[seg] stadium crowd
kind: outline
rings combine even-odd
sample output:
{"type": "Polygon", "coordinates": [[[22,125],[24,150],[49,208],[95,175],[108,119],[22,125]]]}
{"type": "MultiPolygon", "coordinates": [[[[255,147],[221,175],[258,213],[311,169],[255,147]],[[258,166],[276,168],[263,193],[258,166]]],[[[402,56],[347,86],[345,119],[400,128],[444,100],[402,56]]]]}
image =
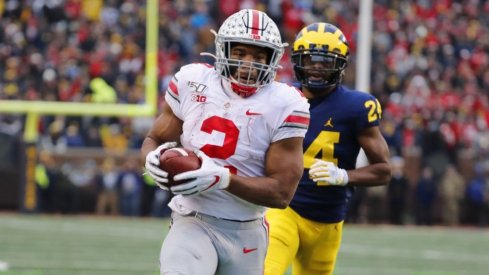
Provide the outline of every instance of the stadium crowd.
{"type": "MultiPolygon", "coordinates": [[[[386,1],[374,2],[373,13],[371,93],[380,99],[384,111],[381,129],[391,149],[394,177],[389,187],[358,190],[351,204],[350,222],[377,222],[455,225],[461,223],[485,225],[489,222],[489,37],[489,0],[426,0],[386,1]]],[[[145,6],[135,0],[0,0],[0,100],[26,100],[128,103],[138,104],[144,101],[145,6]]],[[[353,87],[358,33],[359,1],[307,0],[293,1],[253,0],[235,1],[178,0],[174,1],[159,1],[159,50],[158,54],[160,103],[170,77],[183,64],[191,62],[211,62],[199,56],[200,52],[214,52],[214,37],[209,31],[218,27],[227,16],[242,8],[253,8],[266,11],[281,28],[283,39],[290,44],[299,30],[310,22],[325,21],[340,27],[348,38],[352,52],[344,83],[353,87]]],[[[103,148],[109,151],[123,154],[139,147],[152,122],[152,118],[82,117],[44,116],[39,126],[40,139],[39,148],[51,154],[59,154],[74,148],[103,148]]],[[[133,163],[125,163],[120,169],[111,167],[112,160],[104,160],[100,168],[89,159],[80,171],[65,167],[67,181],[78,188],[88,185],[98,185],[92,193],[100,200],[114,201],[101,193],[105,188],[136,191],[151,188],[146,198],[157,198],[158,204],[167,199],[167,195],[157,192],[150,182],[140,177],[140,168],[133,163]],[[107,176],[109,167],[122,176],[107,176]]],[[[113,212],[128,215],[162,215],[160,207],[152,208],[142,197],[142,190],[132,200],[117,193],[117,199],[127,204],[113,212]]],[[[24,116],[0,113],[0,133],[22,138],[24,116]]],[[[294,77],[287,52],[282,60],[283,69],[278,74],[278,81],[292,82],[294,77]]],[[[48,156],[40,161],[46,167],[56,168],[48,156]]],[[[92,211],[103,212],[94,199],[92,211]]]]}

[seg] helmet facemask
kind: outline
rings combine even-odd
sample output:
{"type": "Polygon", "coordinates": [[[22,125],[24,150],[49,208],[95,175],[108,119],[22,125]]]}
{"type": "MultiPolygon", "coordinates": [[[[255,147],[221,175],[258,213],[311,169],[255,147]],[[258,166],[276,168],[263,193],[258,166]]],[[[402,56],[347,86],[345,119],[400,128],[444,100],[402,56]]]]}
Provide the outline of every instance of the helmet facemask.
{"type": "Polygon", "coordinates": [[[221,26],[218,33],[213,32],[216,36],[215,42],[216,46],[215,65],[216,70],[231,84],[232,90],[244,98],[255,93],[257,89],[274,81],[279,64],[284,52],[284,46],[287,44],[282,43],[280,33],[275,23],[264,13],[259,11],[246,9],[248,10],[242,10],[228,17],[221,26]],[[239,44],[249,46],[261,47],[265,49],[267,53],[267,60],[266,64],[255,62],[240,60],[235,58],[231,58],[231,51],[233,47],[239,44]]]}
{"type": "Polygon", "coordinates": [[[299,51],[294,51],[292,55],[292,60],[294,64],[294,69],[297,80],[301,82],[302,85],[314,93],[322,92],[327,89],[338,85],[341,83],[345,68],[347,67],[347,58],[343,56],[333,53],[321,50],[315,51],[301,50],[299,51]]]}
{"type": "Polygon", "coordinates": [[[255,91],[260,87],[270,83],[275,79],[277,67],[270,64],[277,64],[279,60],[278,57],[278,52],[269,48],[265,48],[267,53],[267,63],[262,63],[231,58],[231,52],[233,47],[240,44],[246,45],[250,45],[250,43],[238,43],[230,41],[221,42],[224,48],[222,55],[224,57],[220,58],[221,54],[218,49],[217,59],[215,63],[216,69],[221,72],[224,78],[231,82],[233,90],[236,88],[241,91],[234,91],[245,97],[248,92],[255,91]]]}

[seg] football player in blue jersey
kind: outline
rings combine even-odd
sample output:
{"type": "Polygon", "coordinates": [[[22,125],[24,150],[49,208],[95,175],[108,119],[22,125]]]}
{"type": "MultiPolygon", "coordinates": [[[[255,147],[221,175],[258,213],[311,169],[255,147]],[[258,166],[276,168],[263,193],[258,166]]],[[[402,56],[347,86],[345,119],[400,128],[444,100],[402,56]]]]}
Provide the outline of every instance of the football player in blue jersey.
{"type": "Polygon", "coordinates": [[[387,185],[391,177],[388,146],[379,129],[379,121],[381,117],[381,106],[375,97],[367,93],[353,90],[340,84],[348,61],[349,47],[346,38],[340,29],[328,23],[314,23],[299,31],[293,46],[292,60],[296,77],[310,104],[310,125],[304,140],[304,172],[292,201],[287,209],[270,209],[267,213],[267,219],[270,225],[270,241],[265,264],[265,275],[283,274],[292,263],[292,275],[332,274],[341,242],[343,223],[346,215],[348,202],[357,186],[372,186],[387,185]],[[362,147],[370,163],[366,166],[356,169],[356,160],[362,147]]]}

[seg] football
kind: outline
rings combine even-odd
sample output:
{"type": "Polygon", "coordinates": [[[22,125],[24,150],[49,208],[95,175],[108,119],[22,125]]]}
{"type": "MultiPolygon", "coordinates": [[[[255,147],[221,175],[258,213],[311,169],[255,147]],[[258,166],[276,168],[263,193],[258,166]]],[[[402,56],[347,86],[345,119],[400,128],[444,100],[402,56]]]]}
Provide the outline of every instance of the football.
{"type": "Polygon", "coordinates": [[[198,169],[201,167],[201,160],[193,151],[180,147],[165,150],[160,156],[160,168],[168,173],[169,182],[165,184],[168,188],[169,187],[184,183],[184,181],[174,181],[173,178],[176,175],[185,172],[198,169]]]}

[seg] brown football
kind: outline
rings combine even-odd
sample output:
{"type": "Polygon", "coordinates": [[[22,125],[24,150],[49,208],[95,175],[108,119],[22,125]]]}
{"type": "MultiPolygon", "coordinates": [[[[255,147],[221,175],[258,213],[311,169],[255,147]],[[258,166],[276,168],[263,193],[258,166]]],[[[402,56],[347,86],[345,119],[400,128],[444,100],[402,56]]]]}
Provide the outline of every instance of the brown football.
{"type": "Polygon", "coordinates": [[[198,169],[201,167],[201,160],[193,151],[180,147],[165,150],[160,156],[160,168],[168,173],[169,182],[165,184],[168,188],[169,187],[184,183],[184,181],[174,181],[173,178],[176,175],[185,172],[198,169]]]}

